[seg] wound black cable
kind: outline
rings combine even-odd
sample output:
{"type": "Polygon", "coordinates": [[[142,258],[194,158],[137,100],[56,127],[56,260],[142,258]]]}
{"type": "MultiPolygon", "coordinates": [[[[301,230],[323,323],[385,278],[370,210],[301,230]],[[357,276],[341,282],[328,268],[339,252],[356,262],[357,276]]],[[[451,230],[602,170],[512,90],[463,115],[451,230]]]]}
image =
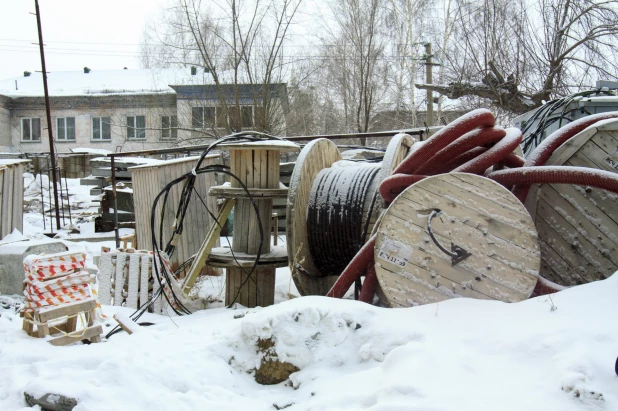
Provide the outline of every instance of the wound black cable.
{"type": "MultiPolygon", "coordinates": [[[[363,213],[366,202],[373,201],[374,192],[369,193],[369,187],[381,168],[376,165],[364,165],[327,168],[320,171],[313,182],[309,198],[307,213],[307,230],[310,252],[319,271],[324,275],[339,275],[345,267],[363,245],[364,241],[363,235],[366,231],[367,223],[371,215],[363,213]]],[[[373,211],[373,207],[369,206],[369,210],[373,211]]]]}

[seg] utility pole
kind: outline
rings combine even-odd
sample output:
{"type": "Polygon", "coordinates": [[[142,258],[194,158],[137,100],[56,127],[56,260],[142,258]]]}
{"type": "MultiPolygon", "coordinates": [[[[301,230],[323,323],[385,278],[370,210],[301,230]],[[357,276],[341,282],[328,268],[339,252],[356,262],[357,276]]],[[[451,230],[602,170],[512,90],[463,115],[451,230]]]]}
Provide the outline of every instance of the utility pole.
{"type": "MultiPolygon", "coordinates": [[[[431,43],[425,43],[425,49],[426,80],[426,84],[432,84],[432,47],[431,43]]],[[[426,122],[428,126],[434,126],[433,117],[433,93],[431,89],[426,90],[427,107],[426,118],[426,122]]]]}
{"type": "MultiPolygon", "coordinates": [[[[56,161],[53,136],[48,89],[47,82],[47,76],[44,53],[44,48],[39,5],[37,0],[35,0],[35,9],[37,20],[39,44],[41,59],[45,101],[50,153],[54,199],[55,205],[55,217],[57,230],[60,230],[60,218],[58,198],[56,167],[56,161]]],[[[44,212],[44,206],[43,208],[43,214],[44,212]]]]}

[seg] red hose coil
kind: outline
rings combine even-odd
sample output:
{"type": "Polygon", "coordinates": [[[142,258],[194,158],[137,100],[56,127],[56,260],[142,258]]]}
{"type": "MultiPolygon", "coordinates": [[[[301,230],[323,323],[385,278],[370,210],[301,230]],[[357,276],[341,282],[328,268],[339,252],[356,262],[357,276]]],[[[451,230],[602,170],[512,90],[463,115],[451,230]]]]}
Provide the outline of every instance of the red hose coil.
{"type": "Polygon", "coordinates": [[[476,147],[496,142],[503,138],[507,134],[504,129],[497,127],[491,127],[489,128],[475,129],[463,135],[436,153],[430,160],[426,162],[417,169],[416,173],[432,175],[440,171],[440,166],[447,163],[458,156],[476,147]]]}
{"type": "Polygon", "coordinates": [[[485,128],[494,126],[495,122],[493,114],[488,109],[477,109],[460,117],[437,132],[427,140],[421,143],[420,147],[413,152],[400,163],[393,173],[415,174],[417,169],[428,161],[438,152],[463,134],[479,127],[485,128]]]}
{"type": "Polygon", "coordinates": [[[618,193],[618,173],[614,173],[602,170],[589,168],[565,166],[541,166],[537,167],[525,167],[514,169],[501,170],[489,174],[488,178],[492,179],[503,185],[518,184],[526,185],[537,184],[572,184],[600,188],[614,193],[618,193]]]}

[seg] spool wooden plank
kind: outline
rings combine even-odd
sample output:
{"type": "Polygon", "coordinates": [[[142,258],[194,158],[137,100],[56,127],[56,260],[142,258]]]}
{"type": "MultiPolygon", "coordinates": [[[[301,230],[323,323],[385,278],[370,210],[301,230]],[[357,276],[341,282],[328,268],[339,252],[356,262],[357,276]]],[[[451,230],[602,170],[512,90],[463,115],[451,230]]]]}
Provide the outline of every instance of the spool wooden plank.
{"type": "MultiPolygon", "coordinates": [[[[555,184],[540,184],[532,188],[526,201],[526,207],[534,218],[543,246],[541,275],[550,280],[566,286],[579,284],[605,278],[611,275],[618,269],[616,251],[618,247],[618,195],[595,188],[555,184]]],[[[567,141],[552,154],[546,165],[562,165],[592,168],[618,173],[618,120],[604,122],[594,127],[589,127],[567,141]]]]}
{"type": "Polygon", "coordinates": [[[340,152],[332,141],[325,139],[318,139],[308,143],[299,155],[290,180],[290,187],[286,215],[287,245],[293,279],[301,295],[325,295],[332,286],[336,280],[336,276],[325,277],[321,278],[305,274],[305,272],[314,273],[318,271],[310,252],[306,223],[306,215],[312,184],[318,174],[322,169],[330,167],[334,163],[342,159],[340,152]],[[302,267],[303,272],[296,264],[302,267]]]}
{"type": "Polygon", "coordinates": [[[452,173],[427,178],[409,187],[392,203],[379,224],[375,250],[376,273],[385,304],[396,307],[404,307],[437,302],[452,298],[465,297],[513,302],[524,300],[530,296],[536,284],[540,267],[540,250],[533,222],[519,201],[502,186],[488,179],[470,174],[452,173]],[[453,244],[472,254],[453,265],[452,256],[445,253],[440,246],[450,251],[453,244]],[[505,232],[502,222],[511,221],[514,210],[518,210],[517,228],[512,229],[520,233],[521,238],[505,232]],[[459,180],[477,188],[473,191],[463,190],[458,185],[459,180]],[[487,202],[491,197],[500,197],[502,201],[487,202]],[[479,204],[483,207],[472,207],[479,204]]]}

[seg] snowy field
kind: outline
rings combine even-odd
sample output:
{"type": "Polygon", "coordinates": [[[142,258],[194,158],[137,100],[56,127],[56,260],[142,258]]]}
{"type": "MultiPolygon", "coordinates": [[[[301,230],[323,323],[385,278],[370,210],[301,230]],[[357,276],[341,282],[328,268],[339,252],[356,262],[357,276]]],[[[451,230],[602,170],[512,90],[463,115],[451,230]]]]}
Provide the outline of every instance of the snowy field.
{"type": "MultiPolygon", "coordinates": [[[[42,339],[28,337],[22,330],[21,318],[11,307],[0,304],[0,410],[30,409],[24,399],[24,390],[36,395],[55,393],[78,399],[76,410],[277,410],[351,410],[355,409],[439,411],[484,410],[618,410],[618,378],[613,370],[618,352],[618,297],[618,274],[606,280],[514,304],[466,299],[460,299],[408,309],[386,309],[354,301],[315,297],[298,298],[288,269],[277,269],[276,305],[267,308],[243,309],[212,308],[184,317],[146,315],[139,320],[155,323],[132,335],[119,332],[100,344],[54,347],[42,339]],[[257,348],[258,339],[274,341],[277,357],[300,368],[286,382],[271,386],[256,384],[254,374],[262,355],[257,348]]],[[[25,236],[32,238],[42,235],[42,215],[33,209],[25,217],[25,236]]],[[[64,242],[73,249],[87,252],[90,266],[101,245],[114,246],[114,242],[64,242]]],[[[108,319],[103,329],[106,334],[116,324],[111,315],[119,311],[129,316],[133,310],[104,306],[103,310],[108,319]]],[[[223,288],[221,277],[208,284],[204,291],[214,296],[223,288]]],[[[4,296],[0,301],[5,303],[18,300],[4,296]]],[[[88,202],[85,192],[75,197],[88,202]]],[[[88,227],[87,217],[78,225],[88,227]]]]}

